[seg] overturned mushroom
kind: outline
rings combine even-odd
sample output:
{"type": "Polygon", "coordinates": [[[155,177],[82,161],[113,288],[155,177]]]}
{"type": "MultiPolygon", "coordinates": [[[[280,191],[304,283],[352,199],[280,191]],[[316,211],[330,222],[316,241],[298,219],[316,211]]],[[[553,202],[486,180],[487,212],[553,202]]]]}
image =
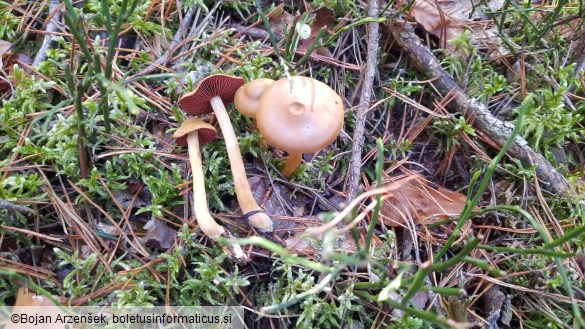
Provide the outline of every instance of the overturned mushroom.
{"type": "Polygon", "coordinates": [[[272,232],[273,228],[273,224],[269,217],[258,205],[254,198],[249,185],[237,139],[224,104],[228,104],[233,101],[236,90],[243,85],[244,81],[243,79],[220,74],[216,74],[203,79],[196,88],[195,90],[183,96],[179,101],[181,108],[186,112],[192,115],[209,114],[212,110],[215,114],[223,134],[233,175],[236,194],[240,207],[250,225],[258,229],[263,232],[272,232]]]}
{"type": "Polygon", "coordinates": [[[343,126],[344,118],[344,111],[341,97],[324,83],[308,77],[295,76],[290,79],[284,78],[269,85],[261,96],[256,117],[258,128],[262,136],[272,145],[290,153],[282,173],[285,177],[290,178],[296,169],[300,165],[303,153],[314,153],[331,143],[337,137],[343,126]]]}
{"type": "MultiPolygon", "coordinates": [[[[200,228],[206,236],[213,240],[215,240],[221,236],[231,238],[231,234],[227,231],[212,218],[207,207],[207,200],[202,167],[201,154],[199,150],[199,145],[203,145],[216,138],[216,131],[214,127],[197,118],[191,117],[182,124],[176,131],[173,136],[179,145],[187,145],[193,178],[193,207],[197,222],[200,228]]],[[[236,244],[227,246],[237,262],[242,263],[246,262],[247,258],[240,246],[236,244]]]]}

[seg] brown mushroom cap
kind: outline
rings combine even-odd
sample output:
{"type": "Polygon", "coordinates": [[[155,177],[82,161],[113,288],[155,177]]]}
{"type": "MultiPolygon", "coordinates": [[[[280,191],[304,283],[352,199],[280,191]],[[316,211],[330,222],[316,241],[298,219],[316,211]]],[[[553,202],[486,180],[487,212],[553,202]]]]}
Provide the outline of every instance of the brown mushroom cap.
{"type": "Polygon", "coordinates": [[[268,86],[275,82],[274,80],[265,78],[259,78],[261,79],[256,79],[244,85],[237,90],[234,99],[234,103],[238,111],[244,115],[248,117],[255,118],[259,103],[260,98],[268,86]]]}
{"type": "Polygon", "coordinates": [[[187,137],[190,133],[194,131],[198,131],[199,139],[199,145],[204,145],[216,138],[217,134],[215,127],[205,122],[198,118],[194,117],[190,117],[182,123],[180,127],[176,130],[173,136],[176,140],[176,144],[186,146],[187,144],[187,137]]]}
{"type": "Polygon", "coordinates": [[[225,105],[233,102],[234,96],[238,88],[240,88],[245,82],[243,78],[236,77],[220,74],[215,74],[203,79],[193,91],[180,98],[179,103],[180,107],[187,113],[191,115],[199,115],[209,113],[213,111],[210,101],[212,98],[217,96],[221,98],[225,105]]]}
{"type": "Polygon", "coordinates": [[[337,137],[343,126],[344,118],[344,111],[341,97],[326,84],[308,77],[295,76],[291,78],[294,84],[291,89],[291,84],[287,78],[280,79],[269,86],[261,97],[258,111],[256,117],[258,128],[261,134],[269,143],[282,150],[297,153],[309,153],[318,151],[328,145],[337,137]]]}

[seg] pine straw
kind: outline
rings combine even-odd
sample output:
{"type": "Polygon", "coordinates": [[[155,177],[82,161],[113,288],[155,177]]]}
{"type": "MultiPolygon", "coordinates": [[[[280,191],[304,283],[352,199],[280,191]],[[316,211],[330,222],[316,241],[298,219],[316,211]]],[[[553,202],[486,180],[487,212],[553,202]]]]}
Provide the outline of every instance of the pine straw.
{"type": "MultiPolygon", "coordinates": [[[[69,252],[81,251],[85,247],[96,254],[107,270],[131,278],[123,282],[117,281],[106,287],[94,286],[90,294],[71,300],[73,305],[83,305],[93,299],[131,288],[131,279],[147,270],[158,283],[172,284],[168,273],[157,273],[153,267],[165,260],[141,244],[130,218],[138,191],[127,208],[122,205],[100,176],[100,183],[106,190],[113,205],[123,214],[121,218],[114,218],[76,182],[57,180],[52,163],[38,164],[33,162],[34,155],[23,157],[15,151],[6,166],[0,168],[3,180],[15,172],[37,172],[44,180],[49,203],[41,205],[44,215],[61,228],[47,234],[32,223],[24,228],[8,225],[0,226],[4,230],[20,233],[34,238],[42,245],[58,245],[69,252]],[[112,268],[112,262],[121,252],[128,252],[127,258],[140,260],[142,266],[126,270],[112,268]],[[97,233],[98,212],[107,224],[115,228],[115,242],[107,240],[97,233]],[[77,205],[72,199],[78,197],[81,201],[77,205]]],[[[475,156],[486,163],[492,158],[479,144],[498,150],[499,146],[487,135],[478,131],[475,140],[465,133],[460,136],[461,144],[446,151],[441,161],[436,159],[438,138],[427,133],[433,120],[448,118],[456,94],[448,93],[438,100],[415,99],[382,85],[378,90],[386,93],[384,97],[370,102],[366,115],[367,145],[372,145],[375,136],[386,142],[412,142],[413,149],[408,155],[384,164],[383,178],[395,177],[397,172],[421,171],[444,185],[465,187],[470,181],[459,168],[455,169],[458,156],[475,156]],[[379,109],[388,100],[399,100],[397,109],[379,109]]],[[[429,277],[432,284],[441,287],[459,287],[462,277],[467,279],[463,284],[471,297],[468,309],[480,322],[485,314],[474,314],[473,310],[487,290],[496,285],[521,293],[523,304],[553,317],[556,304],[570,303],[571,299],[566,296],[510,283],[511,279],[523,276],[542,276],[544,270],[555,271],[555,266],[539,269],[510,272],[508,261],[521,261],[519,255],[477,249],[470,256],[486,261],[495,268],[507,271],[505,275],[495,278],[470,264],[459,263],[448,271],[429,277]]],[[[173,144],[157,136],[149,127],[164,123],[169,129],[177,125],[172,119],[174,102],[159,91],[165,86],[153,86],[153,81],[135,81],[125,86],[155,109],[156,114],[142,110],[135,122],[117,121],[118,125],[129,128],[141,123],[143,129],[138,132],[153,138],[164,146],[155,151],[134,147],[131,140],[117,136],[115,131],[107,135],[115,144],[106,146],[92,159],[97,162],[122,154],[150,152],[157,166],[169,169],[172,163],[185,163],[188,157],[175,151],[173,144]]],[[[394,185],[375,188],[363,169],[369,168],[378,156],[377,148],[365,149],[360,180],[365,192],[340,211],[333,220],[323,226],[314,219],[318,213],[313,208],[301,218],[290,215],[271,216],[291,228],[275,230],[277,235],[284,240],[288,235],[308,230],[320,235],[339,224],[343,232],[357,227],[361,244],[366,240],[366,228],[376,204],[372,197],[389,192],[404,181],[397,180],[394,185]],[[358,209],[357,216],[350,224],[343,222],[353,209],[358,209]]],[[[198,51],[211,44],[218,44],[222,51],[213,53],[218,57],[215,66],[225,68],[232,64],[240,65],[248,59],[235,55],[247,47],[246,31],[262,23],[249,16],[244,29],[230,38],[239,41],[234,45],[221,44],[217,42],[225,35],[223,27],[213,22],[217,14],[193,19],[197,22],[183,41],[170,44],[161,60],[154,59],[149,67],[136,75],[158,70],[173,72],[172,65],[185,58],[194,58],[198,51]],[[195,40],[204,29],[210,33],[204,42],[195,40]]],[[[364,53],[363,28],[356,28],[341,35],[330,57],[312,53],[310,69],[325,67],[331,70],[329,84],[343,96],[348,108],[353,108],[363,87],[364,77],[360,75],[356,86],[349,88],[345,80],[349,72],[362,73],[364,64],[360,54],[364,53]]],[[[432,259],[435,246],[443,244],[450,231],[448,226],[443,232],[410,222],[399,228],[381,226],[374,237],[374,250],[385,246],[378,234],[394,231],[396,237],[393,258],[418,265],[423,260],[432,259]],[[410,242],[414,250],[412,254],[403,254],[410,242]]],[[[528,248],[537,231],[532,228],[513,228],[504,226],[509,218],[504,214],[488,214],[470,221],[457,241],[462,243],[468,233],[483,237],[482,244],[528,248]],[[530,235],[529,239],[517,236],[522,234],[530,235]]],[[[278,191],[275,185],[298,190],[297,195],[313,197],[325,208],[332,210],[339,208],[326,195],[346,197],[348,192],[339,188],[346,178],[346,173],[337,170],[326,178],[330,185],[323,191],[299,183],[270,178],[270,186],[261,198],[263,205],[278,191]]],[[[527,206],[528,211],[539,221],[551,238],[562,236],[567,229],[575,227],[575,219],[557,220],[543,195],[537,180],[532,190],[538,201],[527,206]]],[[[273,262],[280,257],[250,245],[245,251],[255,262],[240,269],[240,273],[251,278],[253,290],[260,286],[255,284],[271,280],[273,262]]],[[[0,266],[43,282],[61,285],[56,274],[46,269],[0,258],[0,266]]],[[[19,30],[25,38],[29,33],[42,34],[43,30],[36,27],[45,10],[38,0],[25,8],[13,7],[24,17],[19,30]]],[[[216,218],[243,237],[255,235],[251,228],[244,224],[239,213],[232,211],[214,214],[216,218]]],[[[177,215],[174,209],[163,209],[164,217],[157,218],[177,229],[186,222],[193,231],[197,230],[185,204],[183,216],[177,215]]],[[[161,13],[163,26],[180,15],[171,3],[153,2],[146,17],[154,17],[161,13]]],[[[366,281],[372,278],[367,270],[347,268],[343,273],[346,282],[366,281]]],[[[363,298],[362,303],[369,310],[376,312],[376,319],[381,320],[392,317],[387,310],[363,298]]],[[[335,147],[339,151],[349,150],[351,131],[343,131],[335,147]]],[[[239,288],[237,298],[253,312],[257,309],[247,292],[239,288]]],[[[118,61],[131,58],[144,50],[120,48],[116,51],[129,53],[115,56],[118,61]]],[[[113,82],[118,84],[126,75],[126,68],[113,65],[113,82]]],[[[574,257],[565,261],[582,282],[585,278],[574,257]]],[[[20,135],[18,146],[23,146],[34,126],[28,123],[20,135]]],[[[190,181],[176,186],[180,195],[189,201],[190,181]]],[[[267,41],[260,46],[262,56],[274,56],[274,49],[267,41]]],[[[266,179],[270,175],[267,168],[251,166],[254,174],[266,179]]],[[[73,115],[73,106],[66,106],[56,112],[67,117],[73,115]]],[[[428,304],[427,310],[433,310],[441,297],[436,294],[428,304]]],[[[503,201],[494,194],[483,199],[484,204],[503,201]]],[[[436,79],[410,82],[428,88],[436,79]]],[[[84,98],[98,100],[100,95],[96,88],[84,98]]],[[[178,239],[173,247],[164,253],[171,254],[185,242],[178,239]]],[[[319,262],[322,255],[305,253],[305,258],[319,262]]],[[[522,312],[515,303],[513,312],[522,319],[522,312]]],[[[36,112],[25,119],[31,120],[47,112],[36,112]]],[[[285,4],[281,4],[266,16],[275,15],[285,4]]],[[[67,97],[65,91],[57,86],[53,91],[67,97]]],[[[53,35],[71,37],[66,32],[52,32],[53,35]]],[[[233,269],[227,266],[221,268],[224,273],[232,273],[233,269]]],[[[340,166],[346,155],[336,155],[340,166]]],[[[462,162],[463,169],[471,169],[471,163],[462,162]]],[[[563,245],[564,251],[571,252],[571,246],[567,243],[563,245]]],[[[469,123],[475,119],[468,113],[465,118],[469,123]]],[[[183,261],[182,266],[188,270],[191,265],[183,261]]],[[[585,308],[585,301],[577,299],[579,305],[585,308]]],[[[297,51],[299,59],[307,52],[297,51]]],[[[502,178],[495,178],[494,186],[502,178]]],[[[273,318],[286,318],[280,314],[273,318]]]]}

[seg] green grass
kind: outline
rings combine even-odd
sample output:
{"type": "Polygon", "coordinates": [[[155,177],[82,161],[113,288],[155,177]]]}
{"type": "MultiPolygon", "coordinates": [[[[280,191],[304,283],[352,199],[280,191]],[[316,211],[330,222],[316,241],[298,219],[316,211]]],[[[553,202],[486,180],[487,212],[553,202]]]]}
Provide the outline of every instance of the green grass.
{"type": "MultiPolygon", "coordinates": [[[[331,8],[337,19],[335,31],[322,32],[305,54],[296,53],[299,36],[293,26],[279,35],[272,31],[280,18],[272,6],[259,8],[243,2],[225,2],[207,23],[201,23],[211,7],[207,1],[186,1],[182,9],[198,10],[197,22],[204,32],[199,38],[186,40],[173,54],[193,52],[193,62],[179,58],[168,65],[169,71],[134,77],[166,50],[162,34],[172,38],[180,23],[177,8],[165,3],[165,17],[152,2],[91,0],[80,7],[66,0],[64,18],[68,35],[57,36],[36,74],[5,59],[2,75],[13,84],[0,98],[0,199],[36,210],[34,215],[0,208],[0,304],[14,304],[18,287],[25,284],[37,292],[91,305],[244,305],[259,312],[250,315],[251,327],[337,328],[343,326],[402,328],[454,327],[462,320],[480,321],[462,306],[468,306],[479,317],[487,319],[485,292],[495,281],[514,309],[510,327],[544,328],[585,327],[580,308],[563,297],[583,302],[583,278],[576,260],[585,248],[584,197],[577,193],[564,197],[549,194],[535,178],[535,167],[520,163],[506,145],[496,150],[473,125],[473,116],[448,114],[445,118],[431,118],[412,104],[434,109],[443,99],[421,72],[414,72],[397,49],[382,41],[374,92],[381,105],[368,112],[362,169],[364,193],[405,172],[417,171],[433,182],[468,195],[461,215],[411,230],[384,226],[380,216],[383,195],[374,195],[346,213],[342,226],[368,211],[365,221],[343,236],[335,228],[310,241],[315,253],[304,256],[256,234],[239,218],[227,153],[221,137],[202,148],[208,203],[215,218],[232,232],[245,251],[252,251],[252,264],[236,265],[227,257],[222,244],[208,241],[193,227],[186,150],[173,144],[172,132],[186,117],[177,106],[178,99],[212,71],[244,77],[248,81],[258,78],[280,79],[289,74],[309,75],[330,85],[342,95],[346,106],[345,130],[331,146],[300,167],[290,181],[280,178],[285,153],[272,148],[264,149],[253,123],[229,106],[231,120],[239,140],[248,174],[266,185],[260,200],[282,213],[277,222],[287,228],[276,234],[282,239],[316,218],[329,222],[347,207],[344,191],[363,72],[345,68],[341,63],[362,65],[365,60],[365,23],[397,19],[395,12],[376,20],[368,19],[360,1],[315,1],[312,9],[331,8]],[[165,251],[147,242],[145,223],[156,218],[178,234],[173,247],[165,251]],[[234,31],[218,23],[222,14],[232,26],[246,27],[255,22],[272,35],[269,41],[233,37],[234,31]],[[310,57],[324,47],[334,56],[330,63],[310,57]],[[14,262],[45,269],[16,272],[14,262]],[[411,99],[410,105],[387,93],[391,90],[411,99]],[[356,252],[348,252],[345,243],[352,239],[356,252]],[[133,50],[116,48],[126,41],[133,50]],[[63,239],[58,244],[47,240],[49,236],[63,239]],[[37,232],[36,237],[11,228],[37,232]]],[[[568,59],[572,35],[560,33],[561,21],[582,9],[582,3],[570,8],[564,0],[544,9],[506,0],[502,9],[489,13],[501,38],[494,41],[511,55],[496,60],[466,32],[453,41],[460,53],[436,49],[435,38],[428,39],[445,68],[470,96],[491,107],[508,108],[514,131],[578,185],[583,183],[583,87],[568,59]]],[[[42,35],[23,29],[25,6],[0,2],[0,39],[15,42],[12,53],[37,48],[42,35]]],[[[307,8],[284,5],[295,21],[311,22],[313,15],[307,8]]],[[[40,13],[35,30],[48,11],[35,2],[30,12],[40,13]]]]}

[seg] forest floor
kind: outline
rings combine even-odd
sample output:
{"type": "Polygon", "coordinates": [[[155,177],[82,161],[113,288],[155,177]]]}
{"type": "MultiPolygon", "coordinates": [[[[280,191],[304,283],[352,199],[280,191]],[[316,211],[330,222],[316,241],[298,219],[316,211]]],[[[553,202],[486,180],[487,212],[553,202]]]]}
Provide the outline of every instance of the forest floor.
{"type": "Polygon", "coordinates": [[[248,328],[424,328],[428,327],[487,328],[585,328],[584,246],[585,122],[585,3],[564,1],[400,1],[384,3],[347,0],[287,1],[163,1],[155,0],[17,1],[0,3],[0,305],[25,305],[34,293],[53,297],[60,303],[72,305],[243,305],[248,328]],[[218,138],[201,147],[206,200],[193,196],[193,172],[186,147],[178,145],[172,135],[189,116],[179,100],[214,72],[241,78],[246,82],[261,78],[287,81],[293,76],[308,76],[326,84],[342,98],[345,122],[337,138],[319,151],[303,155],[301,165],[288,179],[282,172],[288,153],[264,142],[255,121],[239,113],[231,102],[226,102],[254,199],[272,219],[274,231],[263,232],[251,226],[242,215],[219,116],[208,114],[198,117],[218,129],[218,138]],[[225,229],[229,238],[210,239],[202,232],[193,212],[194,199],[208,204],[213,219],[225,229]]]}

